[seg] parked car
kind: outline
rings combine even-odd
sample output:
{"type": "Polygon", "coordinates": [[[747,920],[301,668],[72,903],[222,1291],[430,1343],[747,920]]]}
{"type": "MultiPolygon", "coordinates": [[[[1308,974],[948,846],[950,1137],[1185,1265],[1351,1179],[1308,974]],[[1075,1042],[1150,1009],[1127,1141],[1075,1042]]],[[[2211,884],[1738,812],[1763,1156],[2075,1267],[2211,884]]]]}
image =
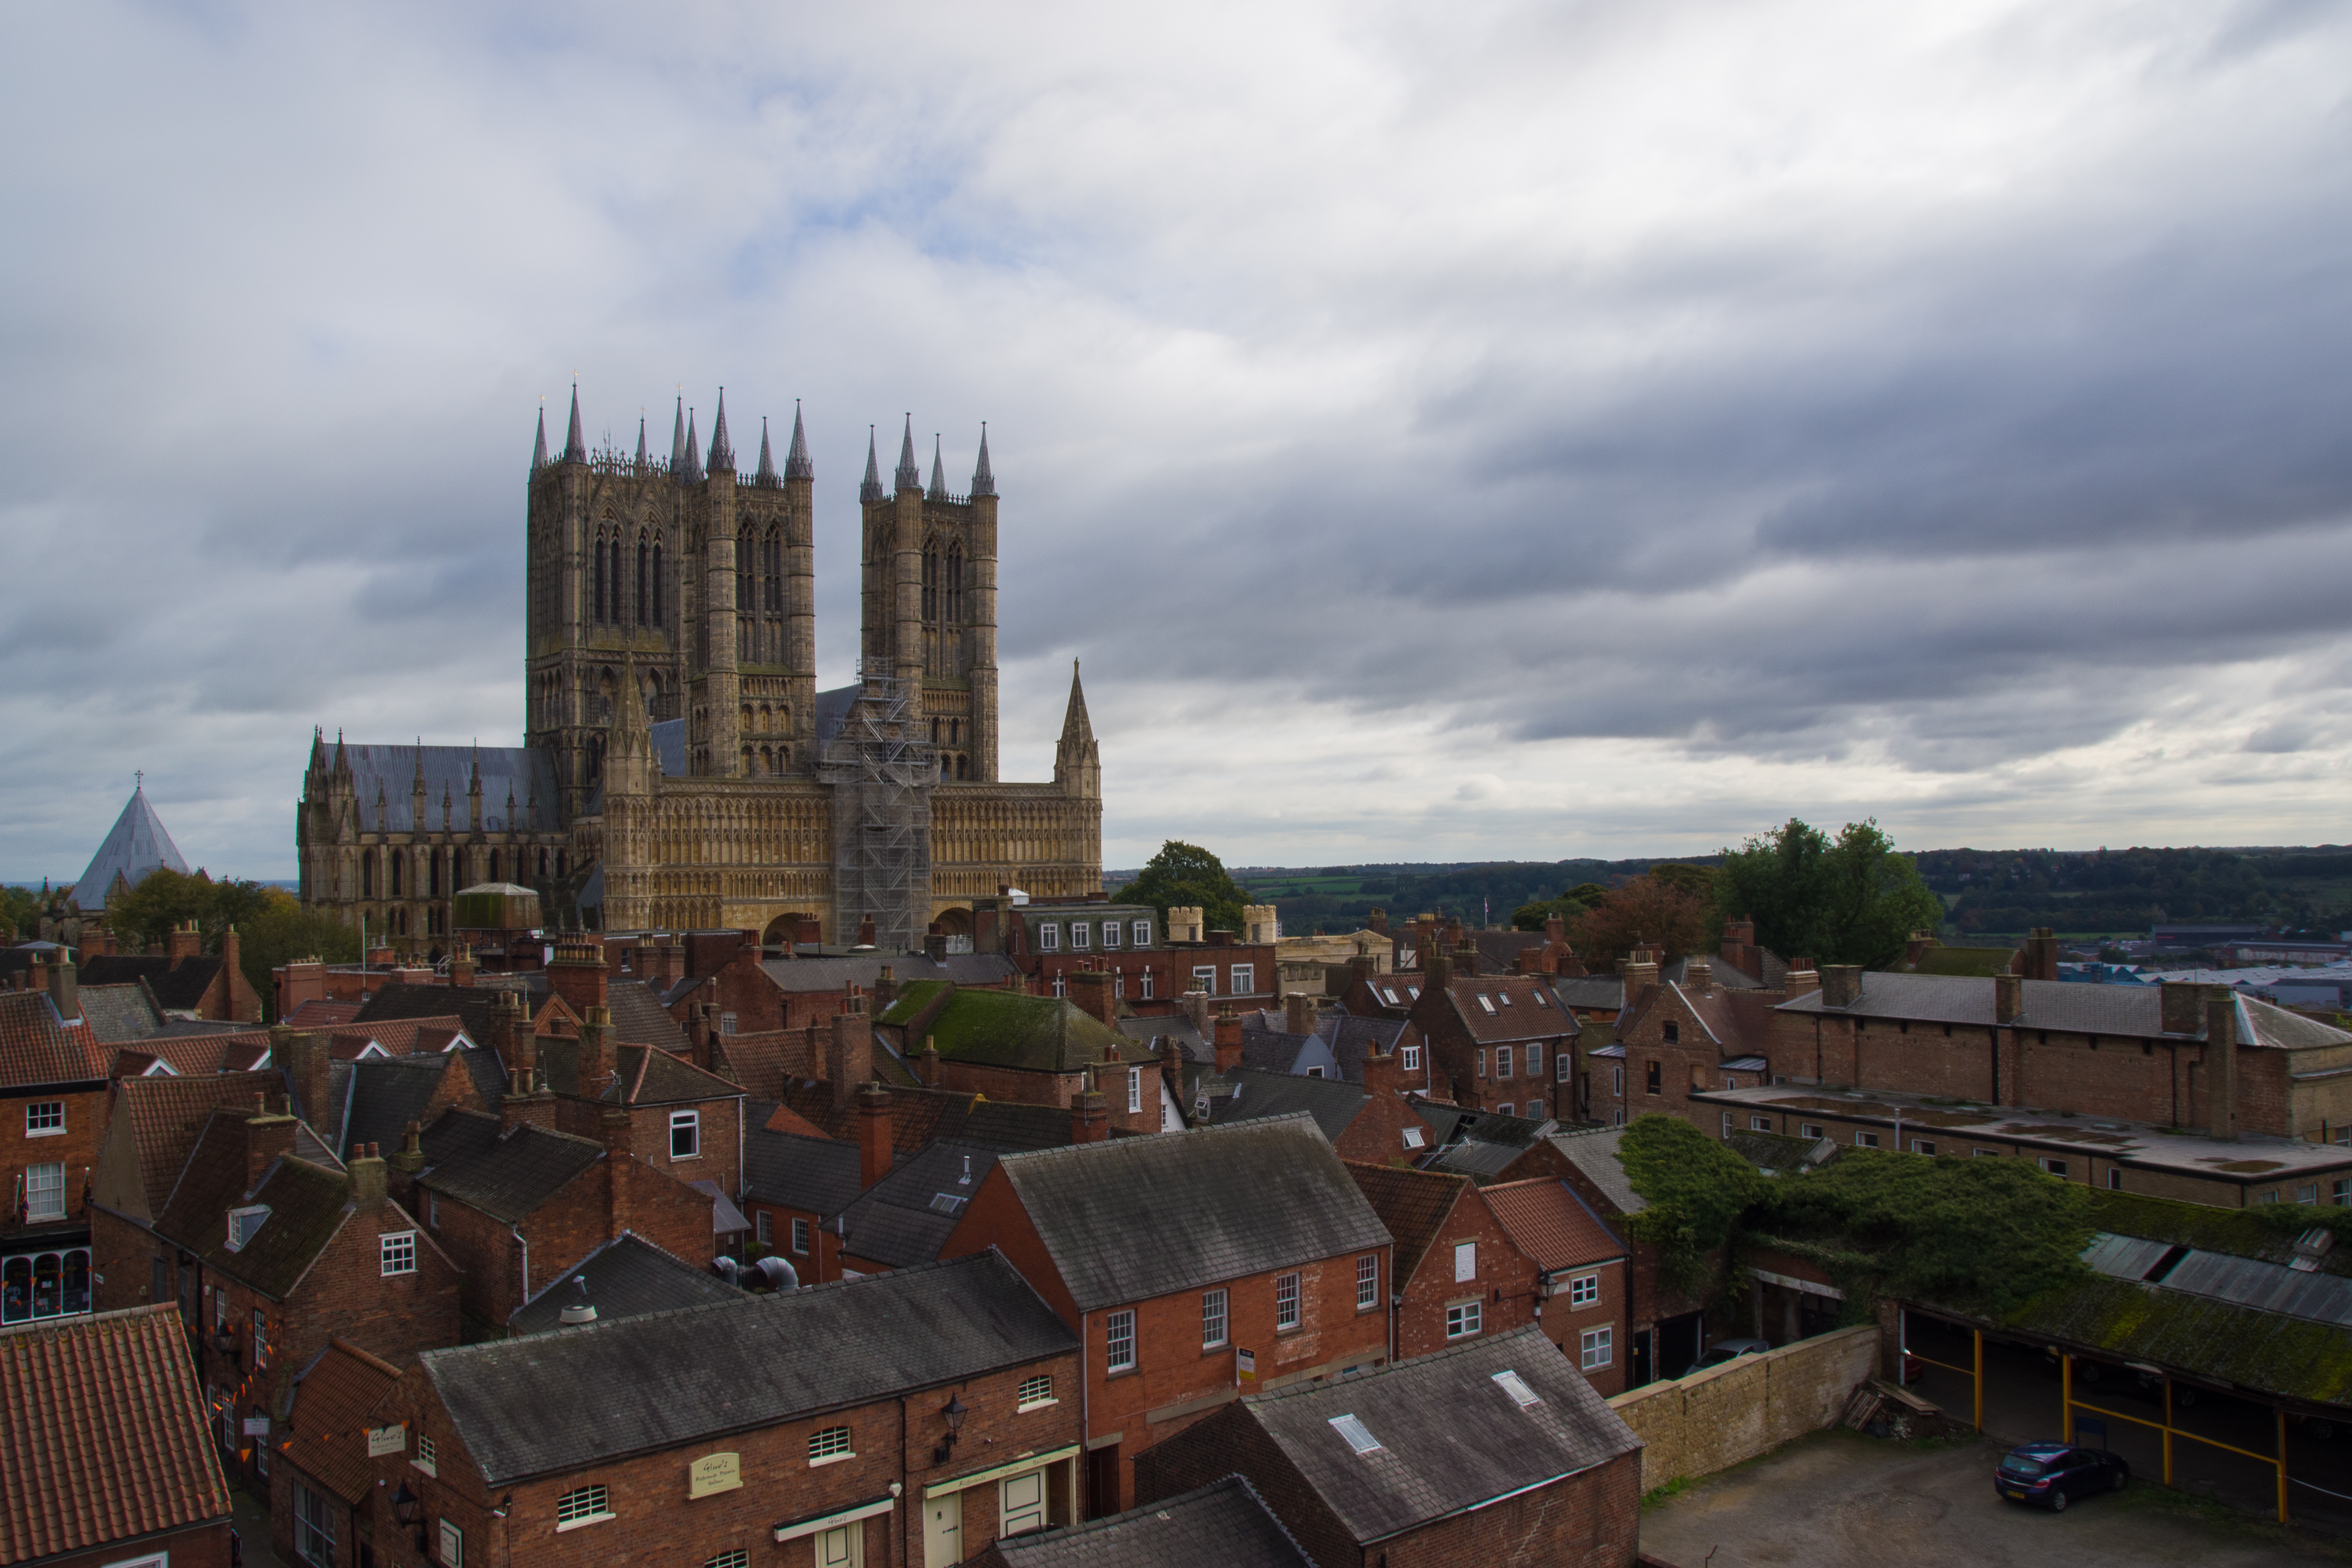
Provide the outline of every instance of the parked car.
{"type": "Polygon", "coordinates": [[[2007,1500],[2046,1506],[2053,1511],[2063,1511],[2072,1499],[2105,1491],[2121,1491],[2127,1484],[2130,1472],[2127,1461],[2107,1451],[2079,1448],[2054,1443],[2034,1443],[2013,1447],[2000,1461],[1995,1475],[1996,1491],[2007,1500]]]}
{"type": "Polygon", "coordinates": [[[1768,1341],[1755,1338],[1738,1338],[1720,1341],[1706,1348],[1689,1370],[1695,1372],[1723,1364],[1745,1355],[1763,1353],[1771,1348],[1768,1341]]]}

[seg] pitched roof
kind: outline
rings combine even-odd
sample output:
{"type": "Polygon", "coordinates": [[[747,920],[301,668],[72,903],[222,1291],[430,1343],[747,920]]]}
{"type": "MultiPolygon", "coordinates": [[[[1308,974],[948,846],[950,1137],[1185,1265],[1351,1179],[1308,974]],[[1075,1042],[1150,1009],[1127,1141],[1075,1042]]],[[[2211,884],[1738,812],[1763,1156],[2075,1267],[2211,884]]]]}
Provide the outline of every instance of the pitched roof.
{"type": "Polygon", "coordinates": [[[464,1033],[462,1017],[453,1012],[433,1016],[378,1019],[327,1029],[332,1055],[357,1059],[371,1045],[377,1047],[381,1054],[395,1056],[443,1051],[464,1033]]]}
{"type": "Polygon", "coordinates": [[[133,1050],[165,1063],[176,1075],[190,1076],[251,1071],[269,1062],[271,1056],[269,1037],[266,1029],[219,1025],[201,1026],[189,1032],[169,1027],[135,1042],[133,1050]]]}
{"type": "Polygon", "coordinates": [[[1633,1190],[1619,1153],[1624,1128],[1612,1128],[1552,1134],[1549,1140],[1607,1199],[1617,1215],[1639,1214],[1646,1209],[1648,1202],[1633,1190]]]}
{"type": "Polygon", "coordinates": [[[284,1300],[351,1214],[348,1177],[299,1157],[281,1157],[271,1163],[257,1184],[247,1188],[244,1125],[252,1112],[226,1107],[212,1113],[153,1229],[200,1258],[207,1268],[241,1281],[274,1300],[284,1300]],[[231,1208],[250,1205],[267,1206],[268,1215],[237,1251],[229,1248],[226,1217],[231,1208]]]}
{"type": "Polygon", "coordinates": [[[1365,1544],[1636,1451],[1642,1442],[1536,1326],[1531,1325],[1340,1380],[1248,1396],[1241,1403],[1357,1542],[1365,1544]],[[1351,1415],[1380,1447],[1360,1455],[1333,1424],[1351,1415]],[[1497,1377],[1509,1372],[1537,1396],[1524,1406],[1497,1377]]]}
{"type": "MultiPolygon", "coordinates": [[[[1109,1059],[1138,1063],[1155,1059],[1150,1048],[1100,1022],[1066,999],[1004,991],[958,988],[922,1032],[946,1059],[1032,1070],[1072,1071],[1109,1059]]],[[[912,985],[875,1022],[881,1026],[906,1026],[937,995],[934,985],[912,985]]],[[[909,1040],[909,1048],[919,1052],[923,1043],[909,1040]]]]}
{"type": "Polygon", "coordinates": [[[317,1480],[345,1502],[355,1504],[365,1499],[373,1479],[363,1427],[375,1405],[398,1379],[398,1369],[338,1335],[295,1377],[282,1453],[284,1459],[317,1480]]]}
{"type": "Polygon", "coordinates": [[[362,1004],[358,1001],[311,998],[304,1001],[279,1021],[287,1026],[299,1031],[324,1028],[355,1020],[362,1004]]]}
{"type": "MultiPolygon", "coordinates": [[[[1872,972],[1862,975],[1856,1002],[1843,1008],[1826,1005],[1822,992],[1811,992],[1780,1004],[1778,1011],[1994,1026],[1996,980],[1992,977],[1872,972]]],[[[2162,1026],[2162,987],[2156,985],[2097,985],[2027,979],[2020,982],[2021,1015],[2003,1026],[2156,1038],[2168,1037],[2162,1026]]],[[[2352,1043],[2352,1034],[2241,994],[2233,997],[2239,1044],[2274,1048],[2306,1048],[2352,1043]]],[[[2178,1039],[2204,1038],[2204,1008],[2200,1005],[2196,1030],[2168,1036],[2178,1039]]]]}
{"type": "Polygon", "coordinates": [[[998,1540],[990,1550],[1009,1568],[1194,1568],[1212,1563],[1220,1568],[1313,1568],[1313,1562],[1242,1477],[1236,1474],[1191,1491],[1085,1523],[998,1540]]]}
{"type": "Polygon", "coordinates": [[[469,1037],[479,1043],[492,1039],[504,991],[495,988],[474,986],[428,985],[393,982],[379,988],[362,1003],[352,1023],[364,1024],[408,1018],[442,1018],[454,1015],[461,1019],[469,1037]]]}
{"type": "Polygon", "coordinates": [[[163,867],[185,876],[190,868],[144,795],[143,785],[136,788],[69,895],[83,911],[95,912],[102,909],[113,879],[120,874],[126,885],[134,887],[153,870],[163,867]]]}
{"type": "Polygon", "coordinates": [[[860,1152],[855,1142],[768,1131],[765,1124],[773,1104],[757,1101],[747,1107],[743,1155],[744,1198],[803,1209],[826,1218],[846,1207],[860,1193],[860,1152]]]}
{"type": "Polygon", "coordinates": [[[1391,1054],[1409,1024],[1403,1018],[1360,1017],[1338,1012],[1328,1016],[1318,1025],[1318,1031],[1329,1042],[1341,1077],[1351,1082],[1362,1082],[1364,1058],[1371,1053],[1391,1054]]]}
{"type": "Polygon", "coordinates": [[[1345,1163],[1350,1175],[1394,1240],[1393,1279],[1409,1281],[1448,1216],[1473,1183],[1467,1175],[1411,1170],[1350,1161],[1345,1163]]]}
{"type": "Polygon", "coordinates": [[[164,1021],[152,991],[141,980],[121,984],[79,986],[81,1013],[95,1037],[103,1044],[115,1045],[138,1040],[161,1031],[164,1021]]]}
{"type": "Polygon", "coordinates": [[[950,954],[939,963],[918,952],[894,954],[877,952],[839,956],[810,956],[764,961],[761,966],[781,991],[790,994],[844,992],[853,984],[870,992],[877,983],[882,967],[890,966],[896,984],[948,981],[963,987],[998,988],[1020,970],[1003,954],[950,954]]]}
{"type": "Polygon", "coordinates": [[[615,980],[607,984],[607,1005],[618,1043],[652,1047],[667,1051],[685,1052],[691,1046],[688,1036],[643,979],[615,980]]]}
{"type": "Polygon", "coordinates": [[[1579,1027],[1572,1013],[1557,1002],[1543,977],[1511,974],[1481,975],[1454,978],[1448,984],[1449,1000],[1475,1041],[1507,1043],[1577,1034],[1579,1027]]]}
{"type": "MultiPolygon", "coordinates": [[[[161,1215],[194,1145],[216,1108],[230,1107],[248,1111],[262,1095],[276,1100],[286,1092],[285,1076],[277,1069],[192,1078],[154,1077],[124,1079],[115,1083],[108,1138],[110,1146],[120,1135],[127,1140],[148,1216],[161,1215]]],[[[115,1194],[117,1201],[128,1200],[130,1194],[115,1194]]]]}
{"type": "Polygon", "coordinates": [[[1310,1117],[1301,1114],[1176,1134],[1117,1140],[1002,1156],[997,1169],[1011,1184],[1079,1310],[1129,1302],[1386,1244],[1388,1234],[1310,1117]]]}
{"type": "Polygon", "coordinates": [[[68,1024],[61,1020],[48,995],[42,991],[0,992],[0,1086],[13,1088],[105,1079],[113,1053],[102,1047],[83,1020],[68,1024]]]}
{"type": "Polygon", "coordinates": [[[16,1563],[69,1553],[230,1516],[230,1497],[215,1452],[184,1331],[171,1304],[155,1305],[10,1330],[0,1335],[0,1563],[16,1563]]]}
{"type": "Polygon", "coordinates": [[[360,1144],[373,1142],[389,1149],[399,1147],[410,1121],[425,1121],[430,1105],[454,1064],[441,1054],[373,1058],[350,1063],[343,1076],[348,1087],[342,1099],[335,1098],[331,1073],[330,1099],[334,1125],[327,1129],[340,1152],[360,1144]]]}
{"type": "Polygon", "coordinates": [[[966,1205],[999,1157],[995,1151],[953,1140],[940,1140],[916,1154],[899,1159],[889,1173],[858,1194],[840,1211],[837,1226],[845,1252],[893,1268],[934,1260],[960,1220],[966,1205]]]}
{"type": "Polygon", "coordinates": [[[600,1322],[741,1299],[743,1292],[709,1271],[684,1261],[633,1232],[627,1232],[600,1247],[547,1285],[509,1318],[508,1329],[519,1336],[563,1329],[560,1314],[565,1307],[583,1302],[594,1306],[600,1322]]]}
{"type": "Polygon", "coordinates": [[[418,1185],[479,1210],[503,1224],[515,1224],[604,1158],[604,1146],[593,1141],[521,1121],[501,1131],[497,1118],[471,1110],[454,1110],[442,1115],[424,1142],[431,1165],[418,1179],[418,1185]]]}
{"type": "Polygon", "coordinates": [[[1212,1121],[1218,1125],[1260,1121],[1301,1113],[1311,1115],[1326,1138],[1336,1142],[1369,1101],[1371,1096],[1359,1085],[1338,1079],[1310,1078],[1237,1067],[1223,1075],[1232,1093],[1213,1102],[1212,1121]]]}
{"type": "Polygon", "coordinates": [[[219,954],[203,954],[176,960],[163,954],[130,955],[92,955],[81,968],[79,978],[85,984],[100,985],[127,984],[145,980],[161,1007],[167,1010],[188,1010],[198,1006],[222,969],[224,961],[219,954]]]}
{"type": "Polygon", "coordinates": [[[991,1252],[798,1290],[627,1318],[528,1338],[423,1352],[420,1363],[485,1482],[495,1485],[613,1461],[975,1377],[1076,1351],[1075,1336],[1001,1255],[991,1252]]]}
{"type": "Polygon", "coordinates": [[[1119,1017],[1117,1026],[1121,1033],[1149,1047],[1153,1047],[1160,1037],[1171,1036],[1177,1039],[1185,1057],[1191,1061],[1213,1061],[1213,1045],[1204,1039],[1188,1016],[1178,1013],[1160,1016],[1119,1017]]]}
{"type": "Polygon", "coordinates": [[[1486,1202],[1520,1252],[1546,1272],[1598,1263],[1628,1256],[1628,1247],[1567,1184],[1558,1179],[1539,1179],[1493,1185],[1483,1190],[1486,1202]]]}
{"type": "Polygon", "coordinates": [[[582,1096],[616,1104],[665,1104],[742,1097],[745,1088],[658,1048],[636,1045],[616,1045],[612,1048],[613,1076],[601,1086],[581,1083],[582,1044],[575,1040],[542,1039],[538,1042],[538,1059],[549,1088],[559,1094],[582,1096]]]}
{"type": "Polygon", "coordinates": [[[790,1058],[788,1045],[806,1039],[803,1031],[781,1030],[716,1036],[711,1042],[713,1069],[763,1100],[781,1093],[790,1058]]]}
{"type": "Polygon", "coordinates": [[[456,805],[454,821],[464,821],[472,781],[478,769],[486,826],[490,832],[556,827],[557,778],[550,753],[537,748],[350,744],[341,748],[352,770],[352,786],[362,824],[370,830],[405,832],[438,825],[439,805],[445,795],[456,805]],[[415,781],[424,779],[426,822],[421,826],[413,820],[415,781]],[[513,801],[511,821],[507,802],[513,801]]]}

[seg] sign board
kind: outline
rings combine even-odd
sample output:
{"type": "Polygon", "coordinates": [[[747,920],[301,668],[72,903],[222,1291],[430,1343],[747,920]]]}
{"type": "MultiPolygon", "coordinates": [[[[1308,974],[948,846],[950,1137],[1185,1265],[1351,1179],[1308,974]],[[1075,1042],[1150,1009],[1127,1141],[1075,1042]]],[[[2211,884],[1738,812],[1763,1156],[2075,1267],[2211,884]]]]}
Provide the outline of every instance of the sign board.
{"type": "Polygon", "coordinates": [[[243,1419],[242,1431],[244,1436],[253,1437],[267,1437],[269,1434],[270,1419],[266,1416],[248,1416],[243,1419]]]}
{"type": "Polygon", "coordinates": [[[719,1452],[705,1456],[691,1462],[689,1473],[689,1500],[739,1489],[741,1485],[739,1454],[732,1452],[719,1452]]]}
{"type": "Polygon", "coordinates": [[[367,1454],[370,1458],[404,1454],[406,1449],[404,1423],[385,1426],[367,1429],[367,1454]]]}
{"type": "Polygon", "coordinates": [[[1237,1374],[1241,1380],[1255,1381],[1255,1352],[1247,1349],[1237,1349],[1236,1353],[1237,1374]]]}

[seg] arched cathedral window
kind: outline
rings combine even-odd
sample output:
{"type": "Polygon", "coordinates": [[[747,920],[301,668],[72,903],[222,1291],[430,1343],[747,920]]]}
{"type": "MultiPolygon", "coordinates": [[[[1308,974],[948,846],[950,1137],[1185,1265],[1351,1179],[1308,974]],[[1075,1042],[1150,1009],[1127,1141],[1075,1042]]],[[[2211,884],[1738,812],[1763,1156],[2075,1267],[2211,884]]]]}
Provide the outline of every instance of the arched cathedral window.
{"type": "Polygon", "coordinates": [[[936,622],[939,617],[939,589],[940,572],[940,555],[934,542],[926,544],[921,562],[920,618],[927,623],[936,622]]]}
{"type": "Polygon", "coordinates": [[[661,543],[656,540],[652,547],[651,592],[653,603],[654,624],[663,626],[668,625],[663,599],[663,562],[661,543]]]}
{"type": "Polygon", "coordinates": [[[782,612],[783,605],[782,563],[782,541],[772,527],[765,537],[763,567],[765,608],[770,612],[782,612]]]}
{"type": "Polygon", "coordinates": [[[649,542],[641,533],[638,542],[635,587],[635,624],[641,626],[647,624],[649,618],[648,583],[649,542]]]}
{"type": "Polygon", "coordinates": [[[748,612],[753,609],[751,549],[752,542],[749,540],[739,540],[734,542],[736,578],[736,607],[739,612],[748,612]]]}
{"type": "Polygon", "coordinates": [[[951,623],[961,623],[963,618],[964,557],[960,542],[950,546],[946,562],[946,620],[951,623]]]}
{"type": "Polygon", "coordinates": [[[600,531],[594,544],[593,595],[593,605],[591,616],[595,623],[603,623],[607,619],[606,609],[608,588],[606,540],[600,531]]]}

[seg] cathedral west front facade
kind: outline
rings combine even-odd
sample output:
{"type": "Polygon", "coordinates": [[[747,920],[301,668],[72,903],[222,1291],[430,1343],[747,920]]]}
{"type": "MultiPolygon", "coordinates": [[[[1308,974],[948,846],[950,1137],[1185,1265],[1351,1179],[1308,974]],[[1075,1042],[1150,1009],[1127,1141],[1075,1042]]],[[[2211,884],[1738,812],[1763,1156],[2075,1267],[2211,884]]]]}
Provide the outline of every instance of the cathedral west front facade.
{"type": "Polygon", "coordinates": [[[998,775],[997,504],[984,431],[968,495],[949,492],[937,450],[928,486],[916,463],[910,421],[887,488],[872,441],[861,490],[861,658],[856,684],[820,692],[814,675],[814,472],[798,412],[781,472],[763,426],[754,470],[738,472],[721,396],[706,456],[683,409],[667,461],[648,455],[642,422],[635,454],[586,450],[575,390],[565,446],[551,458],[542,424],[527,486],[526,744],[511,748],[358,744],[316,733],[298,818],[302,897],[422,952],[448,932],[450,899],[475,882],[510,881],[539,888],[548,915],[605,930],[754,929],[768,942],[856,942],[869,921],[878,947],[917,948],[929,927],[967,931],[971,900],[1013,884],[1040,898],[1076,898],[1100,889],[1100,763],[1076,672],[1051,783],[1006,783],[998,775]]]}

